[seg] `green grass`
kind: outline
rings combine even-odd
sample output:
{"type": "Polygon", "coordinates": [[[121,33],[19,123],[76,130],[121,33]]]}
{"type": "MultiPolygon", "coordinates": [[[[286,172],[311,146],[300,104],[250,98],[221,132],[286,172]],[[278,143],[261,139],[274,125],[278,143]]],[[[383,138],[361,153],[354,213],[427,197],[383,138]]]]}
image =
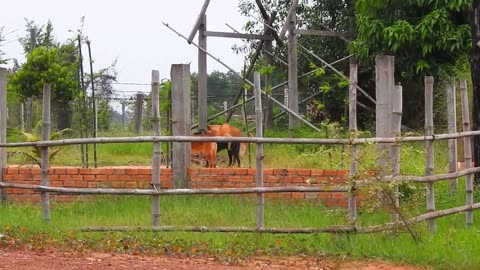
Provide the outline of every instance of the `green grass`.
{"type": "MultiPolygon", "coordinates": [[[[480,250],[479,221],[470,229],[465,228],[463,213],[437,219],[438,232],[434,233],[427,232],[425,223],[413,226],[413,231],[421,241],[415,242],[410,234],[403,232],[395,236],[388,233],[365,235],[331,235],[323,234],[301,235],[282,235],[241,233],[136,232],[114,233],[82,233],[75,229],[86,226],[150,226],[150,198],[102,196],[92,200],[75,202],[70,204],[56,203],[52,204],[52,220],[46,225],[41,219],[39,206],[8,204],[0,206],[0,234],[5,234],[7,238],[0,238],[0,246],[23,245],[32,248],[41,248],[50,244],[72,248],[122,252],[177,253],[214,254],[223,256],[276,255],[295,255],[302,254],[314,256],[323,254],[353,258],[378,258],[398,262],[429,266],[439,269],[480,269],[480,257],[476,255],[480,250]]],[[[172,197],[164,196],[161,201],[162,215],[162,225],[255,226],[255,200],[251,198],[231,196],[180,196],[172,197]]],[[[270,144],[265,146],[264,166],[272,168],[291,168],[348,169],[350,160],[347,147],[335,146],[270,144]]],[[[287,201],[267,199],[266,208],[266,227],[321,227],[347,223],[345,211],[325,209],[318,201],[287,201]]],[[[116,165],[150,165],[153,146],[149,143],[109,144],[98,145],[99,166],[116,165]]],[[[401,150],[401,173],[408,175],[425,175],[424,143],[403,143],[401,150]]],[[[424,184],[411,184],[400,187],[404,194],[401,210],[408,218],[425,212],[424,184]]],[[[451,196],[448,192],[448,182],[435,183],[437,209],[445,209],[465,204],[463,177],[459,182],[459,196],[451,196]]],[[[61,150],[52,165],[80,165],[80,146],[68,146],[61,150]]],[[[375,144],[369,144],[358,147],[359,171],[374,169],[375,159],[375,144]]],[[[378,210],[371,213],[361,208],[357,225],[381,224],[389,221],[389,215],[378,210]]],[[[435,173],[445,173],[447,166],[447,141],[435,141],[435,173]]],[[[290,134],[271,132],[268,137],[309,137],[302,133],[290,134]]],[[[251,144],[251,163],[254,168],[255,145],[251,144]]],[[[89,147],[89,160],[93,160],[93,148],[89,147]]],[[[21,160],[13,158],[8,163],[21,163],[21,160]]],[[[133,135],[115,133],[115,137],[133,135]]],[[[475,203],[480,200],[480,195],[476,193],[475,203]]],[[[100,134],[105,137],[113,134],[100,134]]],[[[246,157],[243,164],[248,164],[246,157]]]]}
{"type": "MultiPolygon", "coordinates": [[[[75,229],[86,226],[150,226],[150,198],[104,196],[88,201],[52,205],[52,220],[47,224],[42,221],[39,206],[7,204],[0,207],[0,233],[8,236],[0,241],[0,245],[7,246],[12,245],[10,239],[15,239],[15,245],[24,245],[31,248],[40,249],[50,245],[69,248],[101,250],[109,252],[130,252],[200,254],[211,254],[238,257],[254,255],[319,255],[346,256],[350,258],[377,258],[397,262],[429,266],[439,269],[478,269],[480,265],[480,257],[476,255],[480,249],[480,238],[478,221],[471,230],[464,227],[464,214],[437,219],[438,232],[434,233],[427,232],[424,223],[414,226],[413,231],[421,238],[417,244],[407,232],[401,232],[397,236],[387,233],[363,235],[293,234],[283,235],[239,233],[146,232],[82,233],[75,229]]],[[[248,226],[255,226],[255,199],[245,197],[223,196],[216,197],[210,196],[186,197],[163,197],[161,201],[162,213],[162,225],[248,226]]],[[[325,209],[320,203],[313,201],[297,202],[267,199],[266,206],[266,227],[322,227],[346,223],[345,211],[325,209]]],[[[389,217],[385,214],[360,212],[359,224],[384,222],[389,217]]]]}

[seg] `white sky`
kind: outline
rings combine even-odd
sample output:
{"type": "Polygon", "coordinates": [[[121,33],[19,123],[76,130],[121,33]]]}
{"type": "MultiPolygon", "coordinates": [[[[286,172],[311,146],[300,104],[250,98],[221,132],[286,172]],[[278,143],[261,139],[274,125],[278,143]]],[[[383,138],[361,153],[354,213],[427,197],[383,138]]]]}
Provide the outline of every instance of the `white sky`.
{"type": "MultiPolygon", "coordinates": [[[[75,35],[68,30],[79,30],[81,17],[86,16],[83,32],[91,41],[94,70],[109,66],[117,57],[118,82],[150,83],[151,69],[159,69],[161,78],[169,78],[171,64],[180,64],[191,63],[191,72],[197,72],[197,50],[161,24],[165,22],[187,37],[191,30],[203,3],[202,0],[151,1],[143,0],[132,1],[114,0],[86,0],[80,1],[58,0],[3,0],[2,5],[2,14],[0,18],[0,26],[4,26],[4,34],[15,31],[7,35],[1,48],[6,54],[5,58],[17,58],[20,62],[24,62],[23,52],[19,42],[9,42],[26,35],[24,17],[43,26],[50,19],[54,28],[54,35],[57,41],[62,42],[75,35]]],[[[238,11],[238,0],[211,0],[207,12],[207,29],[213,31],[231,31],[224,23],[228,23],[240,31],[246,20],[238,11]]],[[[210,37],[208,41],[207,50],[238,71],[243,67],[244,55],[235,55],[231,49],[233,44],[242,44],[241,40],[210,37]]],[[[150,86],[137,86],[116,85],[115,90],[150,91],[150,86]]],[[[208,57],[208,71],[217,70],[226,71],[226,69],[208,57]]],[[[87,56],[86,45],[82,52],[87,56]]]]}

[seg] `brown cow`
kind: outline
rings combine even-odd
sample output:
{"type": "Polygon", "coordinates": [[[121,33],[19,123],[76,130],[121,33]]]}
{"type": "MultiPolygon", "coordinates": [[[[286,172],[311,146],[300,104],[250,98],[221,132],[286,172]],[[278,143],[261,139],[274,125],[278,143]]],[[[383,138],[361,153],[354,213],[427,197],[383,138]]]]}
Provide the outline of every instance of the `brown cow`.
{"type": "MultiPolygon", "coordinates": [[[[217,144],[216,142],[191,142],[191,153],[194,154],[203,154],[206,160],[206,167],[213,168],[217,167],[216,166],[216,162],[217,144]]],[[[204,137],[210,135],[193,135],[196,136],[200,136],[204,137]]]]}

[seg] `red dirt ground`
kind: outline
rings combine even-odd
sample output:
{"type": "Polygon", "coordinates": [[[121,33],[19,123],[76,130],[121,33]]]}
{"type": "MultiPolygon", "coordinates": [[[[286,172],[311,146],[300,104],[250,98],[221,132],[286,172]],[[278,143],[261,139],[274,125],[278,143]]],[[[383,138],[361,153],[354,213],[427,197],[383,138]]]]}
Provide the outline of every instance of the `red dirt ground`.
{"type": "Polygon", "coordinates": [[[377,261],[343,261],[327,258],[279,257],[258,257],[230,262],[226,259],[211,257],[184,257],[135,255],[121,254],[91,253],[65,252],[57,250],[51,250],[42,252],[38,252],[26,250],[10,250],[0,248],[0,270],[7,270],[82,270],[86,269],[93,270],[97,269],[106,270],[128,269],[129,270],[145,269],[154,270],[168,270],[172,269],[179,270],[193,269],[200,270],[217,270],[221,269],[232,270],[261,269],[286,269],[299,270],[309,269],[328,270],[332,269],[347,270],[419,270],[424,268],[397,265],[385,262],[377,261]]]}

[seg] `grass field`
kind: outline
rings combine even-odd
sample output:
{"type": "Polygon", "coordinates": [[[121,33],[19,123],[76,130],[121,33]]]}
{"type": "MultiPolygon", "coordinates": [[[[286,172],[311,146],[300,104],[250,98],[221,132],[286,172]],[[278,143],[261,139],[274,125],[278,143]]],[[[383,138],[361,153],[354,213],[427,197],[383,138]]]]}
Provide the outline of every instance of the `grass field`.
{"type": "MultiPolygon", "coordinates": [[[[0,206],[0,246],[24,246],[35,249],[40,249],[50,245],[79,249],[88,249],[121,252],[173,253],[190,254],[214,254],[233,258],[254,255],[286,255],[301,254],[314,256],[327,255],[354,258],[378,258],[399,262],[429,266],[439,269],[480,269],[480,257],[476,255],[480,249],[480,222],[475,222],[473,228],[465,229],[463,213],[437,219],[438,232],[434,233],[427,232],[425,222],[411,228],[420,241],[415,241],[410,233],[401,232],[397,235],[386,233],[366,235],[344,234],[280,235],[264,234],[163,232],[83,233],[76,229],[86,226],[150,226],[150,198],[101,196],[91,200],[65,204],[53,204],[51,221],[47,224],[42,221],[39,206],[10,204],[0,206]]],[[[252,198],[232,196],[210,196],[188,197],[177,196],[173,197],[162,197],[162,225],[247,226],[255,226],[255,202],[252,198]]],[[[348,149],[341,146],[293,145],[265,145],[265,168],[349,168],[348,149]]],[[[317,201],[287,201],[267,199],[266,208],[266,227],[321,227],[347,223],[345,211],[325,208],[317,201]]],[[[153,146],[148,143],[130,144],[108,144],[98,145],[99,165],[150,165],[153,146]]],[[[422,143],[402,144],[402,174],[425,175],[425,155],[422,143]]],[[[425,212],[424,185],[406,185],[401,188],[404,196],[401,211],[408,218],[425,212]]],[[[463,205],[465,200],[463,182],[461,180],[457,197],[448,194],[448,181],[435,184],[437,210],[463,205]]],[[[66,146],[53,161],[52,165],[81,165],[79,146],[66,146]]],[[[389,215],[380,210],[371,211],[361,208],[357,225],[380,224],[389,221],[389,215]]],[[[375,162],[375,145],[366,145],[359,148],[359,170],[370,170],[375,162]]],[[[435,172],[440,173],[447,171],[446,141],[436,141],[435,172]]],[[[19,157],[13,157],[8,163],[23,163],[19,157]]],[[[132,134],[116,134],[116,136],[126,136],[132,134]]],[[[476,203],[480,196],[475,192],[476,203]]],[[[274,133],[269,137],[281,137],[274,133]]],[[[255,163],[252,153],[251,165],[255,163]]],[[[93,154],[90,147],[90,161],[93,154]]],[[[255,152],[254,144],[250,151],[255,152]]],[[[100,136],[112,136],[107,133],[100,136]]]]}
{"type": "MultiPolygon", "coordinates": [[[[211,254],[224,256],[239,257],[254,255],[296,255],[300,254],[312,256],[326,255],[354,258],[376,258],[412,264],[431,266],[440,269],[478,269],[480,258],[477,254],[480,249],[480,238],[478,221],[472,229],[466,229],[464,225],[464,215],[460,214],[438,219],[438,233],[427,233],[424,223],[412,227],[413,231],[421,241],[416,242],[409,233],[401,232],[396,236],[389,233],[372,234],[368,235],[340,234],[331,235],[321,234],[301,235],[297,234],[279,235],[266,234],[162,232],[144,232],[82,233],[75,229],[86,226],[148,226],[150,222],[150,199],[135,197],[111,197],[103,196],[90,201],[65,204],[54,204],[52,210],[52,219],[47,225],[42,221],[39,207],[28,205],[3,205],[0,209],[0,233],[7,236],[0,239],[0,244],[5,246],[20,245],[36,249],[40,249],[53,245],[67,248],[100,250],[110,252],[134,252],[180,254],[211,254]]],[[[255,201],[251,198],[230,196],[212,197],[205,196],[195,197],[162,197],[162,225],[246,226],[255,226],[255,201]]],[[[306,201],[300,202],[266,200],[266,227],[321,227],[346,223],[346,213],[342,210],[325,209],[319,202],[306,201]]],[[[361,212],[358,224],[380,223],[388,220],[388,215],[379,212],[369,213],[361,212]]]]}

